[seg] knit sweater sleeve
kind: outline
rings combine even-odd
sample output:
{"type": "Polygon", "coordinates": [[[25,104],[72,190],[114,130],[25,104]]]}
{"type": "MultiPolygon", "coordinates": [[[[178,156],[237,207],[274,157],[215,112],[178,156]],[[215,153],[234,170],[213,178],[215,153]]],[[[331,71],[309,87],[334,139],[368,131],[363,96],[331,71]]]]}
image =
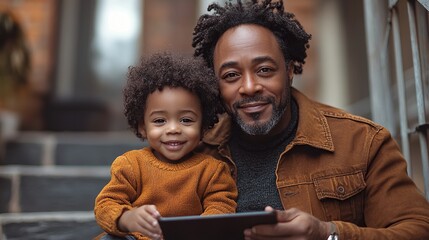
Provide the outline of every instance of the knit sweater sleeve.
{"type": "Polygon", "coordinates": [[[118,227],[119,219],[123,212],[132,208],[132,203],[138,196],[136,189],[139,189],[137,185],[136,173],[129,159],[123,155],[116,158],[111,167],[111,181],[104,187],[96,198],[94,211],[96,220],[100,227],[108,233],[118,236],[125,236],[127,233],[120,231],[118,227]]]}
{"type": "Polygon", "coordinates": [[[216,160],[216,167],[214,172],[206,188],[203,201],[202,202],[204,211],[201,215],[219,214],[230,213],[234,213],[236,209],[237,190],[235,182],[230,173],[229,168],[226,163],[216,160]]]}

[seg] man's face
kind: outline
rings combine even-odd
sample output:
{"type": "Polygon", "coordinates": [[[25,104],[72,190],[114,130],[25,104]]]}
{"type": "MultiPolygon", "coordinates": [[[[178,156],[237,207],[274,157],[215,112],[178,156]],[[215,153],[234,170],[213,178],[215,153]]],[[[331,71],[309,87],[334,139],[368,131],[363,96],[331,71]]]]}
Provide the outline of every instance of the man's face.
{"type": "Polygon", "coordinates": [[[226,31],[219,39],[215,47],[214,54],[214,69],[219,81],[220,90],[224,105],[227,111],[236,122],[241,127],[243,131],[250,135],[258,135],[275,134],[283,130],[287,127],[288,121],[283,121],[278,125],[279,121],[283,118],[290,118],[288,108],[290,100],[290,88],[292,73],[292,66],[286,67],[285,59],[273,33],[269,30],[261,26],[250,24],[246,24],[237,26],[226,31]]]}

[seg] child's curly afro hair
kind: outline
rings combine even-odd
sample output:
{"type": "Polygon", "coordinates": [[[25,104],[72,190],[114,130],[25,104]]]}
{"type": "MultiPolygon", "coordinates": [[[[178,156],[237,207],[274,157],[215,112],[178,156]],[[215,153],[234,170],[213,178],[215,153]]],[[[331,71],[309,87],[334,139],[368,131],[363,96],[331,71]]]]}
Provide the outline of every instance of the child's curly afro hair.
{"type": "Polygon", "coordinates": [[[176,55],[169,53],[157,53],[148,58],[143,58],[138,66],[130,66],[127,76],[127,83],[124,89],[124,113],[127,119],[129,125],[138,138],[143,139],[143,136],[139,133],[138,128],[139,123],[143,120],[148,95],[157,90],[161,90],[165,87],[180,87],[188,90],[197,95],[201,102],[202,110],[202,130],[204,131],[212,127],[218,120],[217,114],[224,112],[220,102],[219,91],[216,77],[212,70],[206,67],[202,59],[176,55]]]}

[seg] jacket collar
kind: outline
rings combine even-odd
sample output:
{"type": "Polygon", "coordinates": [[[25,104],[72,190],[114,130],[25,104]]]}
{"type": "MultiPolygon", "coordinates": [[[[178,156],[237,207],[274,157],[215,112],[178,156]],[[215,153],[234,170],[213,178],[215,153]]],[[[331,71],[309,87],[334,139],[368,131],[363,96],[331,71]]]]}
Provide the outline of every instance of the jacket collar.
{"type": "Polygon", "coordinates": [[[298,105],[299,110],[299,114],[298,127],[295,138],[292,143],[296,145],[307,145],[333,152],[334,148],[330,129],[326,118],[322,111],[318,108],[319,104],[311,100],[295,88],[292,88],[292,96],[296,101],[298,105]]]}
{"type": "MultiPolygon", "coordinates": [[[[299,91],[292,87],[292,97],[295,99],[299,109],[298,123],[298,127],[295,138],[292,141],[290,146],[297,145],[306,145],[329,151],[334,151],[334,147],[328,123],[326,118],[322,112],[317,107],[318,104],[312,101],[299,91]]],[[[231,124],[231,119],[227,114],[223,114],[219,117],[219,121],[213,128],[206,132],[203,138],[203,142],[210,145],[222,145],[226,143],[230,136],[231,124]]]]}

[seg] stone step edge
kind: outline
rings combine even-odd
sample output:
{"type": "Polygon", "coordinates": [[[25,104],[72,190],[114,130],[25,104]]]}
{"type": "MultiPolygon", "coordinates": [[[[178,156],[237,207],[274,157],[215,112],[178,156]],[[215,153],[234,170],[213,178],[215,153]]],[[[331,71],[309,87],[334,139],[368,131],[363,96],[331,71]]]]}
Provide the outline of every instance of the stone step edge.
{"type": "Polygon", "coordinates": [[[131,144],[144,143],[139,139],[130,131],[117,131],[95,132],[55,132],[33,131],[23,131],[18,133],[15,137],[8,140],[8,142],[13,142],[49,144],[87,144],[91,145],[118,144],[131,144]]]}
{"type": "Polygon", "coordinates": [[[29,222],[40,221],[67,221],[82,222],[95,221],[95,217],[93,211],[66,211],[62,212],[43,212],[21,213],[0,213],[0,226],[4,224],[15,223],[29,222]]]}
{"type": "Polygon", "coordinates": [[[78,222],[82,223],[95,221],[94,213],[91,211],[78,211],[74,212],[50,212],[16,213],[0,213],[0,239],[4,238],[3,226],[8,224],[21,223],[44,222],[54,221],[57,222],[78,222]]]}
{"type": "Polygon", "coordinates": [[[0,176],[4,176],[11,177],[19,175],[22,176],[47,176],[70,177],[80,177],[84,176],[97,177],[108,177],[110,173],[110,166],[48,166],[41,166],[19,165],[7,165],[3,166],[0,166],[0,176]]]}

